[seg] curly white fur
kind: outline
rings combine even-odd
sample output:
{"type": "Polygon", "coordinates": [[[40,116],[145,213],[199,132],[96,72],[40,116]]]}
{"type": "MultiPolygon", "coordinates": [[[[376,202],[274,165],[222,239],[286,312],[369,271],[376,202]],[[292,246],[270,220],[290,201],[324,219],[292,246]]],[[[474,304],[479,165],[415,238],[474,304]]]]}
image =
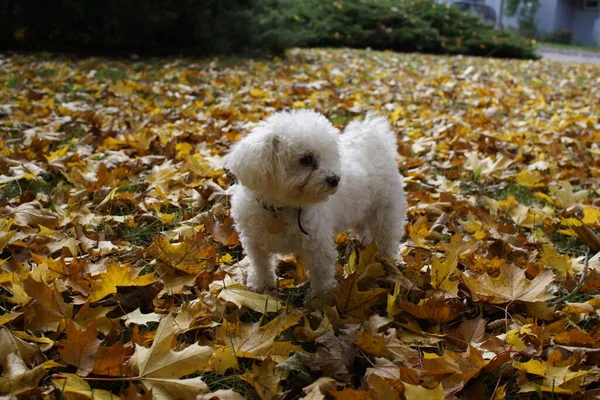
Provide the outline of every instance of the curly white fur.
{"type": "Polygon", "coordinates": [[[276,113],[259,124],[250,134],[235,145],[225,159],[225,166],[239,179],[239,184],[232,187],[231,210],[240,239],[251,264],[247,283],[252,290],[261,291],[277,286],[273,255],[295,253],[308,269],[312,295],[323,295],[335,286],[335,264],[338,256],[334,242],[335,233],[353,230],[367,241],[375,240],[381,255],[397,259],[405,221],[406,203],[402,178],[396,165],[397,145],[395,136],[384,118],[368,116],[365,120],[350,123],[342,135],[324,116],[309,110],[276,113]],[[270,233],[267,229],[267,222],[276,216],[282,228],[282,232],[270,233]],[[301,225],[308,234],[303,233],[298,223],[298,208],[302,208],[301,225]],[[335,177],[339,177],[339,185],[335,186],[335,177]]]}

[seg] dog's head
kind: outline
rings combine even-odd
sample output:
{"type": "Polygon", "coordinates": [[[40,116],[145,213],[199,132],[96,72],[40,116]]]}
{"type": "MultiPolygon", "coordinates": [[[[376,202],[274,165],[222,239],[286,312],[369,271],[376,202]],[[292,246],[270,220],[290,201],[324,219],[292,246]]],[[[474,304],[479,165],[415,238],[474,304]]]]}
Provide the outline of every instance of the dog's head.
{"type": "Polygon", "coordinates": [[[344,179],[340,175],[339,131],[322,115],[308,110],[277,113],[262,122],[247,136],[234,145],[225,159],[225,166],[239,179],[240,183],[256,193],[257,197],[275,206],[290,207],[300,207],[324,201],[337,190],[339,182],[344,179]]]}

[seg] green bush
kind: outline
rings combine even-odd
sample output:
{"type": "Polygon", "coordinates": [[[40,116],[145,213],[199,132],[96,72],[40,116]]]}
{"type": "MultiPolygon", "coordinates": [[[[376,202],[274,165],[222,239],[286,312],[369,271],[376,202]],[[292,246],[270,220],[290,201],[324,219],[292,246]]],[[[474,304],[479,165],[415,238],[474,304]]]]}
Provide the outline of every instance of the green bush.
{"type": "Polygon", "coordinates": [[[338,46],[359,48],[388,49],[407,52],[414,51],[434,53],[466,54],[486,56],[521,58],[536,58],[533,47],[530,42],[511,32],[499,31],[481,21],[478,17],[461,11],[456,7],[439,4],[431,0],[357,0],[353,1],[309,0],[298,1],[292,0],[262,0],[264,9],[259,20],[259,31],[264,43],[269,43],[271,49],[282,49],[293,46],[338,46]]]}
{"type": "Polygon", "coordinates": [[[183,50],[199,55],[214,54],[280,52],[292,46],[321,46],[387,49],[407,52],[411,51],[523,58],[535,58],[531,44],[513,33],[497,31],[482,22],[478,17],[430,0],[167,0],[8,0],[0,6],[0,47],[39,50],[119,50],[152,53],[179,52],[183,50]]]}
{"type": "Polygon", "coordinates": [[[552,41],[557,43],[566,44],[570,44],[572,41],[573,35],[571,30],[567,29],[557,29],[553,34],[552,41]]]}

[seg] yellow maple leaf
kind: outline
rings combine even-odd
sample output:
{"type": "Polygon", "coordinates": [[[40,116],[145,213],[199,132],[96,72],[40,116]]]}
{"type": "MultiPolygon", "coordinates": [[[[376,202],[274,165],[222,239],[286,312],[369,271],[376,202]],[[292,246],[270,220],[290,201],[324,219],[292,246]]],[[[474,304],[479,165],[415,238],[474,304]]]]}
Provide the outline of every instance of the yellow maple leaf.
{"type": "Polygon", "coordinates": [[[110,294],[116,293],[117,289],[117,286],[145,286],[157,282],[154,273],[141,276],[138,275],[141,269],[132,267],[130,264],[125,264],[121,265],[116,263],[108,264],[107,270],[101,274],[92,281],[91,293],[89,297],[90,302],[98,301],[99,300],[110,294]]]}
{"type": "Polygon", "coordinates": [[[169,193],[169,188],[176,185],[183,185],[183,175],[175,165],[169,160],[158,166],[154,166],[146,178],[146,181],[149,185],[149,189],[155,189],[160,192],[165,193],[169,193]]]}
{"type": "Polygon", "coordinates": [[[50,162],[58,158],[65,156],[69,149],[68,145],[64,146],[62,146],[62,147],[46,156],[44,157],[46,158],[48,162],[50,162]]]}
{"type": "Polygon", "coordinates": [[[377,248],[373,241],[360,255],[360,260],[358,264],[355,263],[356,258],[355,254],[349,258],[349,270],[352,271],[347,277],[343,279],[338,287],[333,292],[336,304],[340,313],[348,317],[362,320],[366,319],[370,308],[379,303],[383,295],[387,293],[387,289],[377,288],[363,291],[358,288],[358,283],[367,273],[373,276],[380,276],[383,272],[381,264],[376,261],[377,248]]]}
{"type": "Polygon", "coordinates": [[[421,216],[412,224],[408,224],[408,233],[409,237],[413,242],[415,246],[421,247],[428,248],[429,246],[426,241],[430,234],[429,229],[427,216],[421,216]]]}
{"type": "Polygon", "coordinates": [[[405,389],[405,395],[407,399],[416,400],[441,400],[445,399],[444,391],[441,384],[437,385],[434,389],[429,389],[419,385],[415,385],[404,383],[405,389]]]}
{"type": "Polygon", "coordinates": [[[116,307],[91,307],[89,301],[84,303],[78,311],[75,317],[72,321],[76,328],[80,330],[84,330],[93,323],[95,323],[98,331],[106,335],[114,328],[113,322],[105,315],[112,311],[116,307]]]}
{"type": "Polygon", "coordinates": [[[99,149],[116,150],[120,149],[125,146],[127,142],[125,140],[121,139],[117,139],[113,137],[110,136],[105,138],[101,146],[99,146],[99,149]]]}
{"type": "Polygon", "coordinates": [[[97,389],[92,390],[89,384],[80,377],[75,374],[67,373],[63,373],[58,377],[52,378],[52,383],[56,390],[62,392],[65,399],[93,399],[106,400],[114,398],[114,395],[110,392],[105,390],[97,389]]]}
{"type": "Polygon", "coordinates": [[[473,253],[478,249],[479,245],[477,241],[472,239],[467,240],[460,234],[456,234],[452,236],[450,243],[441,243],[441,247],[445,250],[448,257],[456,257],[463,258],[473,253]]]}
{"type": "Polygon", "coordinates": [[[0,270],[0,284],[8,290],[13,296],[2,296],[2,300],[3,299],[11,303],[16,304],[23,306],[30,302],[31,298],[28,294],[24,287],[23,282],[18,274],[0,270]]]}
{"type": "Polygon", "coordinates": [[[261,98],[268,97],[269,93],[265,91],[258,88],[255,88],[250,91],[250,95],[255,98],[261,98]]]}
{"type": "Polygon", "coordinates": [[[283,305],[280,300],[267,294],[258,293],[250,291],[243,285],[234,281],[228,276],[222,281],[215,281],[210,284],[210,290],[214,292],[219,291],[218,298],[234,304],[241,309],[244,306],[261,313],[272,312],[277,312],[282,309],[283,305]]]}
{"type": "Polygon", "coordinates": [[[387,298],[387,302],[386,311],[389,318],[393,318],[393,317],[401,312],[400,307],[399,309],[397,300],[400,294],[401,287],[400,280],[396,279],[394,290],[392,294],[388,293],[387,298]]]}
{"type": "Polygon", "coordinates": [[[23,314],[23,312],[16,312],[12,311],[4,314],[0,316],[0,326],[1,326],[17,318],[23,314]]]}
{"type": "Polygon", "coordinates": [[[48,283],[53,281],[58,278],[65,278],[68,274],[66,265],[63,258],[56,260],[33,253],[31,255],[36,264],[36,268],[32,272],[32,276],[38,280],[48,283]]]}
{"type": "Polygon", "coordinates": [[[121,80],[119,80],[116,84],[110,85],[108,88],[109,91],[117,95],[123,96],[127,96],[132,93],[134,89],[130,83],[129,81],[121,80]]]}
{"type": "Polygon", "coordinates": [[[545,219],[550,217],[555,213],[551,206],[546,206],[542,208],[536,207],[530,207],[519,203],[514,196],[510,196],[505,200],[498,202],[501,209],[504,210],[517,225],[529,228],[533,228],[544,221],[545,219]]]}
{"type": "Polygon", "coordinates": [[[556,203],[554,199],[550,196],[544,193],[540,192],[536,192],[532,195],[535,197],[545,201],[548,203],[552,205],[555,205],[556,203]]]}
{"type": "Polygon", "coordinates": [[[520,330],[511,330],[506,333],[506,335],[505,340],[512,350],[519,351],[525,350],[527,348],[527,344],[522,339],[520,334],[521,334],[520,330]]]}
{"type": "Polygon", "coordinates": [[[231,254],[227,253],[223,256],[218,257],[218,261],[219,263],[230,264],[234,262],[234,260],[231,254]]]}
{"type": "Polygon", "coordinates": [[[183,159],[191,153],[194,149],[194,148],[190,143],[184,142],[180,142],[182,143],[177,143],[175,147],[178,159],[183,159]]]}
{"type": "Polygon", "coordinates": [[[16,230],[11,230],[12,225],[14,221],[11,219],[0,219],[0,254],[4,249],[16,232],[16,230]]]}
{"type": "Polygon", "coordinates": [[[487,177],[487,176],[496,174],[504,170],[514,163],[516,161],[507,158],[501,154],[499,154],[495,161],[490,157],[486,157],[480,160],[479,152],[475,151],[465,152],[466,161],[464,163],[464,168],[473,172],[476,180],[487,177]]]}
{"type": "Polygon", "coordinates": [[[520,185],[530,188],[544,186],[540,182],[542,176],[540,172],[536,170],[531,171],[527,170],[521,170],[516,177],[516,182],[520,185]]]}
{"type": "Polygon", "coordinates": [[[533,375],[543,377],[543,386],[550,387],[559,387],[577,378],[590,374],[597,374],[598,370],[597,369],[573,371],[571,370],[569,365],[561,366],[558,367],[553,365],[548,361],[532,359],[526,362],[513,361],[513,366],[517,369],[533,375]]]}
{"type": "Polygon", "coordinates": [[[456,296],[458,295],[458,282],[450,280],[457,268],[458,264],[458,260],[457,255],[452,255],[442,262],[440,260],[436,255],[434,257],[431,269],[431,285],[436,289],[442,290],[447,293],[456,296]]]}
{"type": "Polygon", "coordinates": [[[396,122],[405,116],[406,112],[406,111],[404,108],[398,107],[390,114],[390,119],[392,122],[396,122]]]}
{"type": "Polygon", "coordinates": [[[592,207],[585,207],[583,211],[584,215],[581,221],[586,224],[588,225],[595,226],[600,224],[600,208],[592,207]]]}
{"type": "Polygon", "coordinates": [[[499,201],[498,204],[500,208],[504,210],[508,210],[513,207],[519,205],[519,203],[516,198],[515,196],[510,195],[504,200],[499,201]]]}
{"type": "Polygon", "coordinates": [[[169,272],[176,270],[184,272],[191,275],[197,275],[211,267],[213,262],[217,256],[217,252],[214,246],[207,243],[204,235],[200,232],[188,238],[184,238],[183,242],[179,243],[170,243],[167,238],[161,235],[156,236],[148,250],[148,254],[165,263],[169,272]]]}
{"type": "Polygon", "coordinates": [[[575,218],[564,218],[560,217],[560,221],[562,225],[572,227],[582,226],[582,222],[579,219],[575,218]]]}
{"type": "Polygon", "coordinates": [[[573,276],[573,263],[568,255],[564,254],[560,254],[555,250],[553,246],[549,245],[543,245],[542,251],[540,259],[540,263],[545,266],[552,269],[557,271],[561,276],[573,276]]]}
{"type": "Polygon", "coordinates": [[[483,225],[476,216],[469,212],[467,215],[467,219],[465,220],[459,220],[459,223],[466,229],[467,233],[474,233],[482,229],[483,225]]]}
{"type": "Polygon", "coordinates": [[[135,352],[130,359],[129,363],[133,371],[143,377],[153,377],[158,378],[163,377],[176,378],[191,374],[199,370],[210,371],[209,361],[214,349],[209,346],[202,346],[195,344],[189,346],[180,351],[173,350],[174,339],[178,334],[183,333],[181,327],[176,323],[176,319],[173,314],[169,314],[160,321],[159,326],[157,330],[151,347],[147,348],[136,345],[135,352]]]}
{"type": "Polygon", "coordinates": [[[274,319],[264,326],[260,326],[260,321],[252,324],[248,324],[240,322],[231,323],[226,320],[223,321],[223,325],[216,330],[217,342],[232,349],[237,357],[241,357],[259,359],[264,359],[270,357],[277,362],[281,362],[289,357],[290,352],[303,352],[302,348],[287,341],[275,341],[283,331],[297,324],[301,316],[298,314],[282,314],[274,319]]]}
{"type": "Polygon", "coordinates": [[[239,365],[238,360],[233,349],[229,347],[217,346],[214,350],[209,362],[212,367],[217,375],[224,375],[228,369],[232,369],[239,370],[239,365]]]}
{"type": "Polygon", "coordinates": [[[194,343],[178,351],[173,348],[176,336],[183,332],[182,327],[177,323],[176,318],[173,314],[169,314],[161,320],[150,349],[136,344],[134,353],[128,361],[129,365],[134,373],[141,377],[142,386],[147,390],[152,390],[155,397],[169,399],[174,397],[179,398],[195,398],[200,393],[208,392],[208,387],[201,377],[182,379],[183,376],[192,374],[198,371],[207,371],[212,370],[209,361],[213,351],[212,346],[202,346],[194,343]]]}
{"type": "Polygon", "coordinates": [[[159,218],[163,224],[170,224],[173,220],[175,216],[174,214],[165,213],[159,212],[161,211],[155,210],[156,214],[159,218]]]}

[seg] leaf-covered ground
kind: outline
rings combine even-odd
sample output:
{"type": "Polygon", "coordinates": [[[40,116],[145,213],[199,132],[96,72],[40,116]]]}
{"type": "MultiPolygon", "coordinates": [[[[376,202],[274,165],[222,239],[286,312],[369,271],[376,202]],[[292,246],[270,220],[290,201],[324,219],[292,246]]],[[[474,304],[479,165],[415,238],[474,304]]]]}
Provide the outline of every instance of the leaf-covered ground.
{"type": "Polygon", "coordinates": [[[0,57],[0,325],[0,395],[65,399],[149,398],[169,399],[307,398],[311,399],[592,398],[600,393],[600,235],[600,66],[338,50],[294,50],[284,60],[147,60],[67,59],[44,54],[0,57]],[[291,259],[281,260],[278,292],[256,295],[244,287],[245,261],[229,215],[226,191],[232,180],[222,169],[221,156],[261,118],[280,108],[317,108],[340,127],[374,109],[388,116],[399,138],[399,168],[406,178],[409,207],[406,241],[400,268],[376,257],[374,247],[363,247],[347,234],[339,234],[338,288],[324,298],[305,304],[306,285],[303,267],[291,259]]]}

